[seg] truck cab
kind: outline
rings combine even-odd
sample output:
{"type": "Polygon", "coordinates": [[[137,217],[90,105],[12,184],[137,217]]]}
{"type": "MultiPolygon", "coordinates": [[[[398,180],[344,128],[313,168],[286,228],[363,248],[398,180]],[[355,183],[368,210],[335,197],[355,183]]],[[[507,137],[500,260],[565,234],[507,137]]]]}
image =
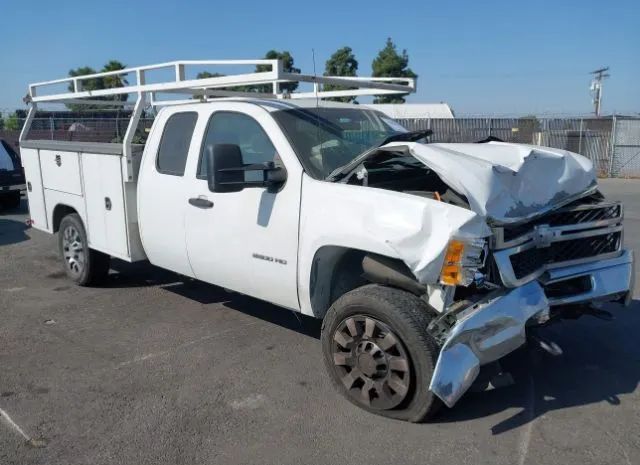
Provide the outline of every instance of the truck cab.
{"type": "Polygon", "coordinates": [[[40,96],[35,90],[50,83],[37,83],[30,87],[32,109],[20,139],[33,227],[58,235],[60,255],[68,277],[83,286],[107,279],[111,257],[133,262],[146,259],[157,266],[324,320],[321,338],[325,365],[335,386],[350,402],[375,413],[412,422],[432,417],[442,403],[452,407],[477,378],[481,366],[491,364],[524,344],[535,327],[578,314],[595,314],[594,302],[612,301],[629,304],[633,290],[633,253],[622,246],[622,204],[608,201],[599,193],[592,164],[580,155],[544,147],[496,142],[473,144],[428,144],[429,131],[412,131],[367,106],[321,100],[337,96],[412,92],[416,82],[284,74],[281,63],[274,59],[271,72],[184,80],[184,62],[159,65],[177,68],[175,82],[145,85],[146,67],[122,71],[136,74],[137,81],[128,87],[84,92],[79,81],[96,76],[70,78],[74,93],[40,96]],[[38,104],[126,93],[138,95],[123,143],[77,143],[30,140],[28,127],[38,104]],[[133,143],[142,109],[159,91],[187,92],[195,98],[162,102],[144,146],[133,143]],[[314,84],[313,92],[294,95],[278,92],[279,83],[294,80],[314,84]],[[228,88],[272,81],[275,91],[271,97],[228,88]],[[355,88],[325,91],[318,87],[322,83],[355,88]]]}

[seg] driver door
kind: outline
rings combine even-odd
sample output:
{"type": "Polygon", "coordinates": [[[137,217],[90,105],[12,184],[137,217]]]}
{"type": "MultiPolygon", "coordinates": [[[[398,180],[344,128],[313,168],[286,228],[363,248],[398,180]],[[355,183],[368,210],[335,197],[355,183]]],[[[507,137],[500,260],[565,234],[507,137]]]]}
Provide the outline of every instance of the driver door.
{"type": "MultiPolygon", "coordinates": [[[[186,241],[189,259],[196,278],[292,309],[299,309],[297,290],[297,268],[298,230],[302,168],[277,124],[265,110],[255,105],[226,103],[224,111],[215,111],[209,114],[197,160],[190,160],[189,202],[186,206],[186,241]],[[206,164],[204,157],[208,147],[216,144],[234,144],[240,147],[244,164],[273,161],[287,170],[287,180],[278,192],[269,192],[263,187],[246,188],[238,192],[213,193],[209,191],[206,176],[206,164]],[[227,111],[235,106],[239,111],[227,111]]],[[[256,172],[247,172],[245,180],[255,180],[256,172]]]]}

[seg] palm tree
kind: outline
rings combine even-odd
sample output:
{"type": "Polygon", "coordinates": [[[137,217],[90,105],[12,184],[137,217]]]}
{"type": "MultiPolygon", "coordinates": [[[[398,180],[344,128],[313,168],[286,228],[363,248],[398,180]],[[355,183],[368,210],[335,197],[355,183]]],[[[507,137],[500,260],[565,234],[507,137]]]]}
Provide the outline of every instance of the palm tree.
{"type": "MultiPolygon", "coordinates": [[[[114,75],[108,76],[103,78],[103,82],[104,88],[112,88],[123,87],[129,84],[125,76],[125,75],[120,74],[118,75],[114,75]]],[[[103,67],[101,71],[104,72],[108,72],[121,70],[127,67],[118,60],[109,60],[103,67]]],[[[126,101],[128,98],[128,94],[121,94],[110,98],[111,100],[122,101],[126,101]]]]}

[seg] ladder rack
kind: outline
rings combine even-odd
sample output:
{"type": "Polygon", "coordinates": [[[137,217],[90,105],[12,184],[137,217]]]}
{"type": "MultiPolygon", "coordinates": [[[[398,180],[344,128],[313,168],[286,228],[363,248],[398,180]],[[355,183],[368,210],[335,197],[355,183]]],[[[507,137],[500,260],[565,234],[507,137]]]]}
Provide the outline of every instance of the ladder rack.
{"type": "Polygon", "coordinates": [[[145,93],[150,95],[149,105],[162,105],[172,101],[157,100],[155,95],[165,93],[199,96],[205,99],[212,97],[245,96],[285,99],[315,98],[412,93],[416,90],[416,78],[318,76],[284,72],[282,60],[192,60],[190,61],[177,61],[59,79],[31,84],[26,101],[33,103],[67,103],[101,105],[135,105],[135,101],[92,100],[91,98],[145,93]],[[272,68],[268,71],[216,76],[198,79],[185,79],[185,69],[190,66],[240,66],[242,65],[266,65],[272,68]],[[89,80],[123,75],[134,75],[134,82],[125,84],[121,87],[92,90],[84,90],[83,83],[89,80]],[[280,83],[306,82],[314,84],[313,91],[288,93],[280,91],[280,83]],[[173,79],[154,83],[147,83],[147,72],[169,69],[174,75],[173,79]],[[241,89],[234,91],[233,87],[270,84],[273,92],[265,93],[248,92],[241,89]],[[50,94],[43,94],[47,87],[68,83],[73,88],[69,92],[50,94]],[[325,84],[347,87],[349,89],[324,91],[320,86],[325,84]]]}
{"type": "Polygon", "coordinates": [[[46,81],[30,84],[24,101],[31,106],[20,136],[20,144],[25,140],[38,107],[39,103],[71,103],[81,105],[134,106],[123,141],[123,154],[126,159],[123,172],[126,180],[135,180],[135,174],[131,167],[135,162],[132,144],[138,123],[146,106],[176,105],[199,102],[194,97],[204,102],[211,98],[230,97],[243,97],[283,99],[324,98],[352,96],[403,94],[413,93],[416,89],[416,78],[319,76],[285,72],[281,60],[198,60],[178,61],[142,66],[46,81]],[[268,71],[223,75],[198,79],[186,79],[186,67],[221,66],[260,66],[271,67],[268,71]],[[86,90],[83,84],[90,80],[116,76],[127,77],[122,86],[95,90],[86,90]],[[313,84],[313,91],[291,93],[281,90],[281,83],[302,82],[313,84]],[[168,71],[173,75],[172,79],[152,83],[147,81],[149,72],[168,71]],[[270,85],[271,92],[263,93],[246,91],[246,86],[270,85]],[[137,98],[130,100],[102,100],[98,97],[116,96],[134,94],[137,98]],[[181,100],[171,99],[161,100],[157,96],[165,95],[186,94],[191,98],[181,100]],[[51,93],[51,86],[66,85],[72,89],[62,93],[51,93]],[[322,86],[327,85],[345,87],[341,90],[324,90],[322,86]]]}

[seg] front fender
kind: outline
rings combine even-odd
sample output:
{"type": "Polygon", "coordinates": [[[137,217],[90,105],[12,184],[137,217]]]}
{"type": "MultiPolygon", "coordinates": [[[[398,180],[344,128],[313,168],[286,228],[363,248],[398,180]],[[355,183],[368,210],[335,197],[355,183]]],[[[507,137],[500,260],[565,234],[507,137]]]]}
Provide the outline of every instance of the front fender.
{"type": "Polygon", "coordinates": [[[298,284],[302,313],[313,315],[310,296],[310,279],[314,257],[321,248],[329,246],[360,250],[402,260],[407,265],[418,281],[424,284],[437,283],[448,243],[453,236],[461,239],[487,237],[490,231],[484,220],[472,211],[443,202],[404,193],[368,187],[335,183],[315,180],[305,175],[303,179],[300,224],[300,238],[298,284]]]}

